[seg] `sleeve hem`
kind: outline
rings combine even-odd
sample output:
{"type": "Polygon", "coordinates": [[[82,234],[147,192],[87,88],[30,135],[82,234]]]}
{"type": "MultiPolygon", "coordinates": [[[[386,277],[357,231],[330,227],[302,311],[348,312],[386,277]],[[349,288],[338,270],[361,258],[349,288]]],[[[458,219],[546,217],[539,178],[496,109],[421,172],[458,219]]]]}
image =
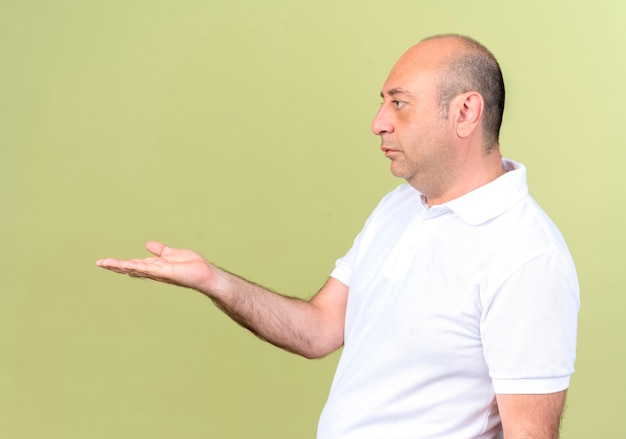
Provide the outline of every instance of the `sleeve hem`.
{"type": "Polygon", "coordinates": [[[351,270],[344,266],[344,264],[339,260],[336,265],[330,276],[349,286],[351,275],[351,270]]]}
{"type": "Polygon", "coordinates": [[[530,379],[514,379],[510,380],[502,379],[493,379],[494,390],[496,394],[545,394],[558,392],[569,388],[570,376],[565,377],[530,379]]]}

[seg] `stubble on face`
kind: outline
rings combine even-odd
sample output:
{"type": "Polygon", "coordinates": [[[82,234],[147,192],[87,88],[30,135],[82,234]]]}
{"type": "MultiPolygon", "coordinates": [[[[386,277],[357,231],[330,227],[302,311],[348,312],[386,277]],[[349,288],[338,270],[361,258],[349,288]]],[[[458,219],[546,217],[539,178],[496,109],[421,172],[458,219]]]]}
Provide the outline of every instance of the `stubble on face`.
{"type": "Polygon", "coordinates": [[[406,179],[408,183],[427,196],[436,196],[444,185],[450,172],[447,168],[454,156],[449,133],[450,129],[449,120],[441,117],[438,102],[438,78],[441,53],[432,50],[432,44],[421,44],[409,50],[394,66],[383,88],[383,96],[386,101],[400,100],[403,108],[389,110],[388,116],[392,121],[393,130],[380,133],[382,143],[381,148],[391,161],[391,171],[394,176],[406,179]],[[394,90],[401,90],[401,93],[393,93],[394,90]]]}

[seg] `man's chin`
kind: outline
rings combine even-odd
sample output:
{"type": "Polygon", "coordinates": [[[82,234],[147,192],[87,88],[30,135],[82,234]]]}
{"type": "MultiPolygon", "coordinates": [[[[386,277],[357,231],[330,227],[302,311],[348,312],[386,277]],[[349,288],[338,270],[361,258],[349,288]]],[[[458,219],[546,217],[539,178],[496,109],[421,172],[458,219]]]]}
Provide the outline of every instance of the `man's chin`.
{"type": "Polygon", "coordinates": [[[407,179],[409,177],[408,173],[405,168],[404,170],[402,167],[397,161],[392,161],[390,165],[390,171],[391,173],[394,177],[407,179]]]}

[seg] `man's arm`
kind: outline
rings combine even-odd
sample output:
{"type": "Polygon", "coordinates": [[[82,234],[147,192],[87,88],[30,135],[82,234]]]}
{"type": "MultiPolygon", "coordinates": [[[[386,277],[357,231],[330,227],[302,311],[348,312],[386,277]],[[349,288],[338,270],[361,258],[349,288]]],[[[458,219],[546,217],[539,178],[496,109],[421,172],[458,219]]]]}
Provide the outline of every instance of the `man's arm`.
{"type": "Polygon", "coordinates": [[[496,397],[504,432],[504,439],[557,439],[559,435],[559,428],[566,395],[566,390],[557,393],[524,395],[508,394],[497,394],[496,397]]]}
{"type": "Polygon", "coordinates": [[[201,255],[191,250],[171,248],[157,242],[148,242],[146,248],[155,256],[143,259],[119,260],[110,258],[98,260],[97,266],[119,273],[177,285],[197,290],[212,299],[215,304],[234,320],[263,339],[277,346],[308,358],[318,358],[327,355],[343,345],[344,322],[348,291],[348,286],[331,277],[315,296],[309,301],[281,295],[218,268],[204,259],[201,255]]]}

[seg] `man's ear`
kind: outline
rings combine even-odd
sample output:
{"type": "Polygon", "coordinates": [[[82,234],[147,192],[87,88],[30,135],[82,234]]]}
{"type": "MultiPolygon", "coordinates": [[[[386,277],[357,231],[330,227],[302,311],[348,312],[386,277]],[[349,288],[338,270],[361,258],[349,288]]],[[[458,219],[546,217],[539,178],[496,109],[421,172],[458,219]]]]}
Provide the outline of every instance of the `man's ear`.
{"type": "Polygon", "coordinates": [[[463,93],[454,99],[454,106],[456,113],[456,132],[458,136],[464,138],[470,136],[480,125],[484,107],[484,102],[483,97],[477,92],[472,91],[463,93]]]}

